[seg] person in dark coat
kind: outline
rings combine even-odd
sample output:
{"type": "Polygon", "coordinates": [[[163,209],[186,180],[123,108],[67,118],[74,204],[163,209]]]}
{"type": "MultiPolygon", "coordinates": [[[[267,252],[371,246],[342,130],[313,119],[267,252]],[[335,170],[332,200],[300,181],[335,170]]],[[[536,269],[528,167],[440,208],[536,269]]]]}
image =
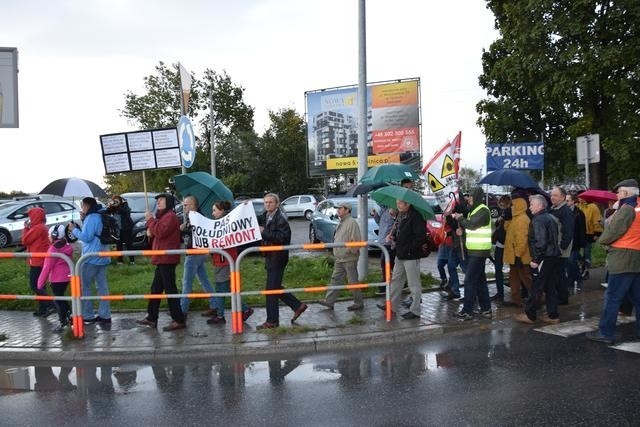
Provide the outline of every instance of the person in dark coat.
{"type": "MultiPolygon", "coordinates": [[[[133,221],[131,215],[131,210],[126,200],[117,194],[111,197],[108,203],[107,212],[110,215],[114,216],[119,226],[120,238],[116,243],[116,247],[117,251],[122,251],[126,246],[126,250],[133,250],[133,221]]],[[[130,264],[135,264],[135,257],[131,254],[129,257],[130,264]]],[[[118,259],[118,264],[124,264],[124,257],[121,255],[118,259]]]]}
{"type": "Polygon", "coordinates": [[[559,222],[561,259],[558,266],[559,270],[559,274],[554,276],[554,285],[556,288],[560,305],[567,305],[569,296],[568,290],[567,269],[568,260],[571,253],[574,230],[574,216],[570,209],[566,204],[566,190],[558,186],[554,186],[550,194],[552,203],[549,212],[557,218],[559,222]]]}
{"type": "Polygon", "coordinates": [[[555,287],[554,276],[559,275],[560,249],[558,244],[559,228],[557,219],[547,212],[547,201],[542,195],[532,195],[530,199],[530,211],[534,214],[530,224],[529,237],[529,247],[531,258],[530,266],[532,270],[533,282],[532,290],[525,307],[525,312],[513,316],[517,321],[529,324],[535,323],[537,316],[537,311],[543,300],[543,294],[545,295],[547,312],[542,317],[543,322],[554,324],[559,323],[558,304],[557,292],[555,287]]]}
{"type": "MultiPolygon", "coordinates": [[[[290,245],[291,240],[291,230],[286,216],[279,208],[280,202],[279,197],[273,193],[269,193],[264,196],[265,211],[259,219],[263,245],[270,246],[290,245]]],[[[292,293],[283,293],[276,295],[266,295],[266,302],[267,320],[261,325],[257,326],[257,330],[275,328],[279,326],[279,315],[278,298],[288,305],[295,312],[290,322],[294,323],[307,308],[307,304],[301,303],[292,293]]],[[[266,283],[266,290],[272,290],[283,289],[282,280],[289,257],[289,251],[283,251],[265,252],[265,266],[267,274],[266,283]]]]}
{"type": "Polygon", "coordinates": [[[586,232],[585,216],[581,209],[576,206],[577,200],[577,195],[574,193],[568,193],[566,196],[566,204],[572,212],[574,217],[574,231],[571,252],[567,265],[567,275],[569,284],[575,284],[579,289],[582,285],[582,278],[580,272],[579,262],[580,256],[580,251],[585,247],[587,239],[586,232]]]}

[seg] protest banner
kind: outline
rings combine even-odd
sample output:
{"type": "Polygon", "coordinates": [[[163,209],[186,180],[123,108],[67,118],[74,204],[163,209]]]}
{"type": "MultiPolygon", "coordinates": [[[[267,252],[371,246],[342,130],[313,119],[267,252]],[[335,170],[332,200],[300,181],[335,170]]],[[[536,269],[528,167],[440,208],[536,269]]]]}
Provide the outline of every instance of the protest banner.
{"type": "Polygon", "coordinates": [[[204,249],[217,248],[221,249],[238,246],[253,242],[262,240],[260,230],[254,209],[252,203],[241,203],[227,215],[219,219],[209,219],[197,212],[189,212],[189,218],[192,229],[193,248],[204,249]]]}

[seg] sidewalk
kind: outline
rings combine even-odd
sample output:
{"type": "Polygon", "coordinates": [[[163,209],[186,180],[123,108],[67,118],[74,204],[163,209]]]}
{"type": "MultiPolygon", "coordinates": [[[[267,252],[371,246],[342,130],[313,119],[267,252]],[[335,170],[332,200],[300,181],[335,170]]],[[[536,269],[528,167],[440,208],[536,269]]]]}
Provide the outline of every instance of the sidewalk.
{"type": "MultiPolygon", "coordinates": [[[[265,320],[264,308],[256,308],[255,313],[244,325],[244,334],[233,336],[230,325],[208,325],[199,312],[189,312],[188,329],[175,332],[163,332],[161,327],[170,322],[164,302],[157,330],[138,327],[135,322],[146,314],[139,312],[114,313],[111,325],[85,325],[85,339],[77,340],[51,332],[57,322],[55,314],[45,319],[32,317],[31,312],[0,311],[0,334],[5,334],[5,340],[0,341],[0,358],[6,363],[52,363],[67,364],[80,361],[98,364],[103,363],[141,362],[145,363],[218,357],[262,356],[339,350],[412,341],[426,340],[431,336],[463,330],[479,330],[496,329],[513,326],[512,316],[522,309],[497,307],[493,303],[493,320],[480,319],[466,322],[456,319],[453,315],[462,305],[458,302],[448,302],[437,292],[425,292],[422,297],[422,318],[414,320],[395,319],[390,322],[384,321],[384,312],[376,308],[376,303],[383,302],[381,298],[365,300],[365,310],[355,313],[345,310],[351,301],[338,302],[333,312],[317,304],[310,304],[308,310],[298,319],[297,327],[292,328],[290,322],[292,311],[281,305],[280,325],[286,328],[285,333],[278,334],[258,332],[254,328],[265,320]]],[[[603,302],[604,290],[600,285],[604,277],[604,269],[591,269],[591,277],[579,291],[571,289],[570,306],[560,306],[561,321],[565,321],[588,317],[599,317],[603,302]]],[[[495,294],[495,284],[489,283],[490,294],[495,294]]],[[[510,299],[509,288],[505,286],[506,298],[510,299]]]]}

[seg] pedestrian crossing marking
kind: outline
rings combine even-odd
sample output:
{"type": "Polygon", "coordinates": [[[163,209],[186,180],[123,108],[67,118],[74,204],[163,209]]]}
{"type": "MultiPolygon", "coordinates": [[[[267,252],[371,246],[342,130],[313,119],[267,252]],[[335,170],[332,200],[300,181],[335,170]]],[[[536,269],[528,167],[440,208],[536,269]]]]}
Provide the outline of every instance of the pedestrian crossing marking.
{"type": "MultiPolygon", "coordinates": [[[[534,329],[536,331],[566,338],[577,335],[589,332],[597,331],[599,327],[599,318],[589,318],[582,320],[575,320],[561,323],[554,325],[550,325],[534,329]]],[[[630,342],[624,342],[610,347],[619,350],[636,353],[640,354],[640,341],[634,341],[630,342]]],[[[617,324],[620,325],[635,322],[635,316],[618,316],[617,324]]]]}
{"type": "Polygon", "coordinates": [[[640,354],[640,341],[637,341],[633,342],[627,342],[621,343],[617,345],[611,346],[617,350],[621,350],[640,354]]]}

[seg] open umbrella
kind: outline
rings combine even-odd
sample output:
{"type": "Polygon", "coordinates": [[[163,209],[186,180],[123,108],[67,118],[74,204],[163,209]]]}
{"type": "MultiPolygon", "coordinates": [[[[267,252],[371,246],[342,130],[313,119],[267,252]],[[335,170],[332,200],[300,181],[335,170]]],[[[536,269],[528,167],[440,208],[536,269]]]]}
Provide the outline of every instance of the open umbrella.
{"type": "Polygon", "coordinates": [[[538,185],[529,174],[515,169],[500,169],[492,172],[488,174],[479,181],[478,184],[501,185],[508,185],[523,188],[536,188],[538,185]]]}
{"type": "Polygon", "coordinates": [[[85,197],[104,198],[108,197],[106,192],[98,185],[91,181],[79,178],[64,178],[53,181],[44,187],[38,194],[44,194],[55,195],[63,197],[72,197],[76,198],[85,197]]]}
{"type": "Polygon", "coordinates": [[[590,189],[578,194],[578,197],[588,202],[592,202],[607,205],[609,201],[616,201],[618,196],[614,193],[609,191],[603,190],[590,189]]]}
{"type": "Polygon", "coordinates": [[[420,179],[417,173],[407,165],[399,163],[395,164],[385,164],[376,166],[371,168],[364,174],[360,180],[360,184],[372,184],[379,183],[400,182],[404,179],[416,180],[420,179]]]}
{"type": "Polygon", "coordinates": [[[400,186],[390,185],[378,189],[371,193],[371,197],[376,201],[382,205],[390,207],[394,207],[396,203],[396,200],[401,200],[412,205],[421,215],[425,220],[435,218],[435,215],[430,205],[421,195],[414,191],[400,186]]]}
{"type": "Polygon", "coordinates": [[[199,172],[201,171],[178,175],[174,177],[176,190],[183,197],[190,196],[194,196],[198,201],[201,213],[210,217],[213,204],[217,201],[233,201],[233,193],[222,181],[206,172],[199,172]]]}
{"type": "Polygon", "coordinates": [[[380,183],[368,184],[360,184],[353,186],[346,191],[345,197],[354,197],[359,195],[368,193],[374,190],[389,185],[385,182],[378,182],[380,183]]]}

